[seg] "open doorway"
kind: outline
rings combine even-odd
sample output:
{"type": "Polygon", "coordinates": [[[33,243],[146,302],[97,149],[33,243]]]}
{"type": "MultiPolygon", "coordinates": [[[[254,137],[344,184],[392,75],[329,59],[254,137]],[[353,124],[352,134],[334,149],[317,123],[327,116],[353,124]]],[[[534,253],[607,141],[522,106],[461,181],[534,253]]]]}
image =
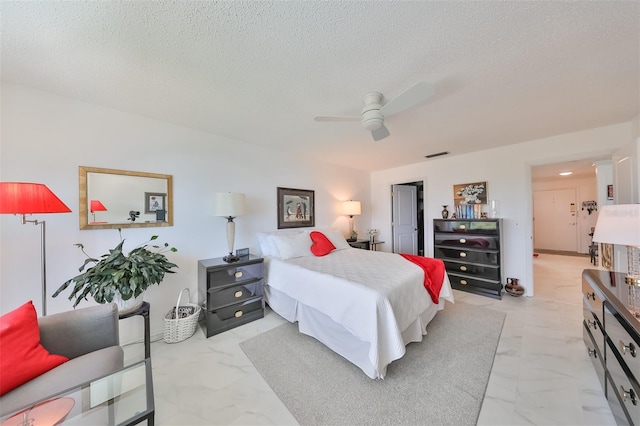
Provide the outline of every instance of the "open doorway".
{"type": "Polygon", "coordinates": [[[559,279],[555,286],[536,286],[536,278],[545,279],[536,275],[550,264],[560,265],[564,262],[569,267],[577,264],[586,269],[592,266],[589,251],[591,243],[591,228],[595,226],[597,218],[598,198],[598,181],[594,164],[598,160],[591,159],[535,166],[531,167],[533,251],[534,255],[532,272],[533,276],[531,291],[537,297],[559,300],[574,291],[574,281],[564,283],[559,279]],[[563,172],[573,172],[569,175],[559,175],[563,172]]]}
{"type": "Polygon", "coordinates": [[[423,181],[418,181],[391,185],[392,209],[391,215],[392,225],[392,251],[396,253],[416,254],[424,257],[425,249],[424,232],[425,228],[424,221],[424,185],[423,181]]]}
{"type": "Polygon", "coordinates": [[[598,197],[598,188],[596,170],[593,159],[536,166],[532,166],[531,180],[533,200],[533,244],[534,252],[543,252],[567,255],[588,255],[591,242],[591,228],[595,226],[597,217],[598,197]],[[572,174],[559,175],[568,172],[572,174]]]}

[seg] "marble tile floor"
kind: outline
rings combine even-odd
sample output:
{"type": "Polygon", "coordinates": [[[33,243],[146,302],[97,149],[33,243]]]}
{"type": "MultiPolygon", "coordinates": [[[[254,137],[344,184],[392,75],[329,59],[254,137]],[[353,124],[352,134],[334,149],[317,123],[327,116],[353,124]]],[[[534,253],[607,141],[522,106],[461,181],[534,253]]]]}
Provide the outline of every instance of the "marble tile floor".
{"type": "MultiPolygon", "coordinates": [[[[581,271],[592,266],[588,257],[541,254],[534,260],[535,298],[505,296],[500,301],[455,290],[456,300],[506,312],[506,318],[477,425],[616,425],[582,340],[582,308],[581,271]]],[[[268,309],[264,318],[207,339],[199,328],[191,339],[175,344],[165,344],[161,339],[151,344],[157,425],[294,425],[298,423],[255,369],[239,347],[240,342],[282,324],[284,320],[268,309]]],[[[141,343],[125,346],[127,363],[141,358],[143,351],[141,343]]]]}

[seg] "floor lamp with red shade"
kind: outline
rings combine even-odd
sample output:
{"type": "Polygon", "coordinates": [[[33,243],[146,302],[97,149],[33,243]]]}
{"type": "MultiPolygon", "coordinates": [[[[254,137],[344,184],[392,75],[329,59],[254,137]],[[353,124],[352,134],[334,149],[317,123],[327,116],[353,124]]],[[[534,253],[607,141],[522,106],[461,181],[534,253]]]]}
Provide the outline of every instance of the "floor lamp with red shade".
{"type": "Polygon", "coordinates": [[[17,214],[22,215],[22,224],[31,223],[35,225],[41,225],[41,274],[42,306],[42,315],[46,316],[46,256],[45,221],[31,220],[26,219],[26,214],[57,213],[67,213],[72,211],[44,184],[21,182],[0,182],[0,214],[17,214]]]}

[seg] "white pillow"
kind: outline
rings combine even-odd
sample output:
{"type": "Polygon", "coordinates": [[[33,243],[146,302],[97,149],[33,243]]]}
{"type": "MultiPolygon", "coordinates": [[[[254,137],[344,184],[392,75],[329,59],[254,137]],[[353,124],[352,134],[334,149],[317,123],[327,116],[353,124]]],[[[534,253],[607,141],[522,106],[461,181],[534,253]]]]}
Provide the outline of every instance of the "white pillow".
{"type": "Polygon", "coordinates": [[[310,248],[312,242],[308,232],[301,232],[294,234],[272,235],[271,238],[274,242],[279,253],[279,258],[284,259],[288,259],[308,256],[312,255],[310,248]]]}
{"type": "Polygon", "coordinates": [[[277,248],[275,244],[270,237],[270,236],[265,233],[257,233],[258,242],[261,252],[263,256],[277,256],[278,252],[277,253],[277,248]]]}
{"type": "Polygon", "coordinates": [[[261,232],[257,233],[258,241],[262,255],[265,256],[280,257],[280,253],[276,244],[272,237],[276,235],[289,235],[298,234],[304,231],[297,229],[287,229],[271,232],[261,232]]]}
{"type": "Polygon", "coordinates": [[[344,237],[341,232],[337,230],[327,229],[317,229],[317,231],[322,232],[333,244],[336,248],[336,250],[339,250],[351,248],[344,237]]]}

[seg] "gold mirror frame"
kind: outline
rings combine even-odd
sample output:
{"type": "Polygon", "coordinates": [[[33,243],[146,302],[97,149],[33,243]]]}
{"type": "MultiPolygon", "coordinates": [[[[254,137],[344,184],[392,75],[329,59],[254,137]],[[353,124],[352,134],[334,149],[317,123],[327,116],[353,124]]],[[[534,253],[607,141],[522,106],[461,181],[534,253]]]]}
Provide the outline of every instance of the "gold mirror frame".
{"type": "MultiPolygon", "coordinates": [[[[81,230],[98,229],[161,227],[173,226],[173,202],[172,175],[141,172],[112,169],[99,168],[83,166],[79,166],[79,225],[81,230]],[[141,216],[139,222],[127,222],[124,218],[122,223],[110,222],[103,223],[89,222],[89,194],[97,198],[88,187],[87,173],[94,173],[112,175],[158,179],[166,181],[166,220],[161,222],[153,221],[146,221],[141,216]]],[[[145,214],[144,210],[145,208],[144,204],[145,192],[140,195],[141,204],[140,213],[145,214]]],[[[154,194],[158,191],[148,191],[148,193],[154,194]]],[[[108,203],[104,203],[108,210],[108,203]]]]}

